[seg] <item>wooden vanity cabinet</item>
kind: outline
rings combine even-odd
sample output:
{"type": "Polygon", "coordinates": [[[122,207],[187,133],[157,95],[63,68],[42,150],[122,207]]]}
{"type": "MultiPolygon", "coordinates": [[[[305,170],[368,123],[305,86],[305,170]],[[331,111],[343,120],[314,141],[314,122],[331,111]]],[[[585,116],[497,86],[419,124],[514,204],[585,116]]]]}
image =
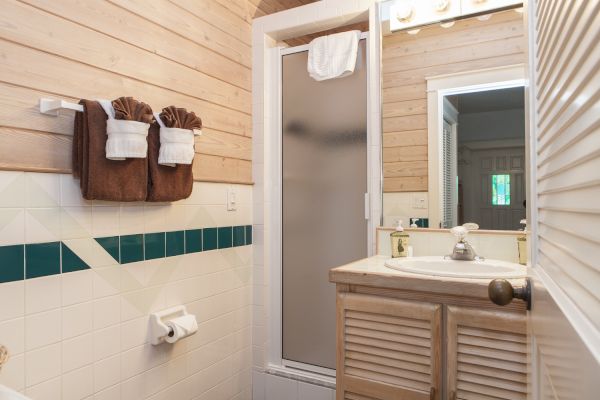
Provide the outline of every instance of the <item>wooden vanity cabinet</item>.
{"type": "Polygon", "coordinates": [[[494,305],[488,300],[455,297],[341,284],[337,294],[337,400],[499,400],[518,400],[527,398],[528,352],[525,309],[522,304],[511,304],[507,310],[494,305]]]}
{"type": "Polygon", "coordinates": [[[337,400],[381,400],[394,399],[419,400],[442,399],[438,396],[441,385],[442,347],[441,333],[442,313],[441,305],[338,291],[337,302],[337,400]]]}
{"type": "Polygon", "coordinates": [[[446,306],[446,386],[449,400],[476,400],[497,399],[526,400],[528,391],[528,343],[526,327],[526,317],[524,313],[484,310],[465,307],[446,306]]]}

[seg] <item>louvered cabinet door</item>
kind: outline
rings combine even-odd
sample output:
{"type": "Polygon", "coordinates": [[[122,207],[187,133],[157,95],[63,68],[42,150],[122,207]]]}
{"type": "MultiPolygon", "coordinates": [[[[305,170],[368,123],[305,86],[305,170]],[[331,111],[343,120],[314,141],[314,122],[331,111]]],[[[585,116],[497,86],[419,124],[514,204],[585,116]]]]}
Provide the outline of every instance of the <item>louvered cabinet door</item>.
{"type": "Polygon", "coordinates": [[[524,313],[497,311],[490,311],[461,307],[447,306],[447,355],[446,359],[447,389],[450,400],[526,400],[528,392],[528,342],[526,329],[526,317],[524,313]]]}
{"type": "Polygon", "coordinates": [[[422,400],[441,399],[440,387],[441,347],[441,305],[408,301],[376,296],[339,292],[337,302],[337,400],[422,400]]]}

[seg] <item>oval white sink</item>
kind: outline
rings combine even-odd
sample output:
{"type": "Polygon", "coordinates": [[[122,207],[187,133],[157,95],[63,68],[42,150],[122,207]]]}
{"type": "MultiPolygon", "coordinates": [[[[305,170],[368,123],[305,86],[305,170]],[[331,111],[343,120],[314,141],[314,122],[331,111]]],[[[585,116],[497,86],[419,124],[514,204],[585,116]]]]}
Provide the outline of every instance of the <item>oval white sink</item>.
{"type": "Polygon", "coordinates": [[[0,385],[0,400],[31,400],[31,399],[11,389],[6,387],[7,386],[0,385]]]}
{"type": "Polygon", "coordinates": [[[427,257],[393,258],[386,261],[384,266],[397,270],[417,274],[461,278],[478,278],[482,279],[487,278],[522,278],[526,277],[526,269],[523,265],[497,260],[471,261],[457,261],[438,256],[431,256],[427,257]]]}

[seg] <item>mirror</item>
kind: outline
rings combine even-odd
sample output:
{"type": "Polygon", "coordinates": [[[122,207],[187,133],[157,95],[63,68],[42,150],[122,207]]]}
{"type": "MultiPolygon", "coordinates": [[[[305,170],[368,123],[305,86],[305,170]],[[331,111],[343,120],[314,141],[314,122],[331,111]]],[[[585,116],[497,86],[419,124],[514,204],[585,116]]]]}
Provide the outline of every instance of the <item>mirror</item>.
{"type": "Polygon", "coordinates": [[[405,226],[448,228],[469,222],[477,223],[481,229],[500,230],[522,230],[521,220],[526,218],[527,173],[524,87],[525,79],[526,44],[522,14],[513,9],[393,32],[389,30],[389,1],[381,4],[382,32],[382,124],[383,226],[394,226],[400,218],[405,226]]]}
{"type": "Polygon", "coordinates": [[[498,230],[518,230],[521,226],[520,221],[526,218],[525,150],[524,87],[517,87],[448,95],[443,97],[442,134],[442,165],[443,181],[441,190],[443,194],[441,227],[448,228],[470,222],[476,222],[481,229],[498,230]]]}

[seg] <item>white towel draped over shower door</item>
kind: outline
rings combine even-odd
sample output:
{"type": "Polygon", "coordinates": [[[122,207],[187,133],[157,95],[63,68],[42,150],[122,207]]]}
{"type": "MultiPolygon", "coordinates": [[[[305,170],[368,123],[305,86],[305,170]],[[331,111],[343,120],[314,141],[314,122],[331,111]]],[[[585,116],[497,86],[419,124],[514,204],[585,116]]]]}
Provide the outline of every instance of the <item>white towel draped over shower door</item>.
{"type": "Polygon", "coordinates": [[[353,73],[355,68],[358,49],[358,44],[361,32],[357,30],[345,32],[319,37],[313,40],[309,43],[308,63],[307,68],[310,76],[317,81],[344,77],[353,73]]]}

